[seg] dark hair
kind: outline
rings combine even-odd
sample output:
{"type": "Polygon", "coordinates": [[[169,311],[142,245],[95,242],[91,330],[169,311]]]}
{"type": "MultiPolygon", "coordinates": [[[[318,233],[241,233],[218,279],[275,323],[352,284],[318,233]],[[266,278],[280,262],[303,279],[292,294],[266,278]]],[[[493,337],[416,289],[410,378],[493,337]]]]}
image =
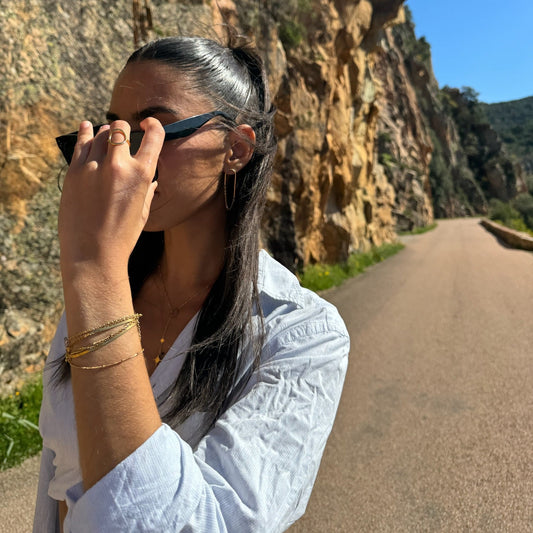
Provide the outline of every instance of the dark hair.
{"type": "MultiPolygon", "coordinates": [[[[190,350],[178,378],[165,403],[164,421],[174,427],[196,412],[208,413],[207,429],[221,413],[231,392],[236,386],[246,358],[238,356],[246,344],[251,346],[255,367],[258,362],[263,340],[262,318],[257,285],[259,241],[259,228],[272,169],[276,146],[273,124],[274,109],[271,103],[263,62],[250,46],[233,44],[234,36],[229,34],[229,44],[224,46],[210,39],[185,37],[166,38],[149,43],[132,54],[126,65],[146,61],[157,61],[171,66],[187,76],[189,83],[212,101],[216,109],[233,118],[234,125],[249,124],[254,130],[256,138],[252,158],[238,174],[236,196],[231,210],[227,211],[227,236],[224,266],[218,278],[212,287],[201,311],[190,350]],[[254,324],[252,318],[254,308],[259,316],[259,324],[254,324]]],[[[129,271],[133,297],[137,294],[147,277],[155,270],[164,246],[162,233],[149,233],[143,232],[130,258],[129,271]]]]}

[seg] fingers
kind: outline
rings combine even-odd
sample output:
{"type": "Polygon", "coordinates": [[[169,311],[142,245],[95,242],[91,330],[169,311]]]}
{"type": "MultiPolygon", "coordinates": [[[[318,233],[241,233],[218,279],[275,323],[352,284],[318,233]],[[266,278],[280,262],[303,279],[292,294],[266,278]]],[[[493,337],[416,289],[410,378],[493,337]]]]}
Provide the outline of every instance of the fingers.
{"type": "Polygon", "coordinates": [[[121,120],[116,120],[111,123],[103,141],[103,142],[107,143],[107,150],[108,158],[112,160],[116,160],[130,154],[130,141],[129,141],[131,129],[128,122],[121,120]]]}
{"type": "Polygon", "coordinates": [[[78,133],[78,138],[74,150],[70,166],[79,171],[83,165],[92,160],[102,161],[106,154],[106,147],[105,140],[108,134],[106,132],[109,128],[108,124],[100,127],[96,135],[93,134],[94,129],[92,125],[89,121],[83,121],[80,125],[78,133]]]}
{"type": "Polygon", "coordinates": [[[146,194],[145,199],[143,210],[143,221],[145,224],[148,219],[150,211],[150,207],[155,193],[155,191],[158,185],[157,181],[150,183],[146,194]]]}
{"type": "Polygon", "coordinates": [[[107,141],[109,134],[110,126],[106,124],[101,126],[93,140],[90,152],[88,156],[87,161],[93,160],[100,163],[105,159],[107,151],[107,141]]]}
{"type": "Polygon", "coordinates": [[[86,160],[90,150],[93,138],[93,127],[90,121],[82,121],[79,127],[78,133],[77,140],[73,153],[72,160],[72,164],[80,163],[83,164],[86,160]]]}
{"type": "Polygon", "coordinates": [[[152,117],[148,117],[141,122],[140,127],[145,131],[141,145],[137,153],[134,157],[138,161],[146,168],[150,177],[153,177],[156,171],[157,161],[162,148],[165,136],[165,132],[159,120],[152,117]]]}
{"type": "Polygon", "coordinates": [[[125,161],[135,159],[138,164],[136,170],[142,169],[142,175],[151,181],[156,171],[157,161],[164,141],[165,133],[161,124],[157,119],[150,117],[141,122],[140,125],[144,132],[140,148],[133,159],[130,155],[130,142],[131,128],[127,121],[117,120],[108,125],[103,125],[94,137],[92,124],[88,121],[83,121],[80,125],[77,142],[72,159],[71,168],[77,172],[82,171],[82,167],[87,164],[95,170],[103,164],[110,165],[117,171],[124,168],[125,161]]]}

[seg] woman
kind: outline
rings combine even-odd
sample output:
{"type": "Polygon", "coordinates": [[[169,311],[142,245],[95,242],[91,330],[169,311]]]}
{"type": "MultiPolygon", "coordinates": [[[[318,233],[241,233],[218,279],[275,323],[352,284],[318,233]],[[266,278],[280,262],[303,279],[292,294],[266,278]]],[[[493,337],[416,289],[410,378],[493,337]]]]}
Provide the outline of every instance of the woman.
{"type": "Polygon", "coordinates": [[[109,123],[95,131],[89,122],[81,122],[61,198],[59,229],[65,309],[46,364],[40,426],[44,441],[34,531],[283,532],[304,512],[337,407],[346,370],[349,341],[344,325],[334,307],[300,287],[295,277],[258,248],[258,230],[274,159],[273,113],[262,63],[256,53],[245,46],[226,46],[201,38],[170,38],[148,44],[131,55],[114,88],[108,114],[109,123]]]}

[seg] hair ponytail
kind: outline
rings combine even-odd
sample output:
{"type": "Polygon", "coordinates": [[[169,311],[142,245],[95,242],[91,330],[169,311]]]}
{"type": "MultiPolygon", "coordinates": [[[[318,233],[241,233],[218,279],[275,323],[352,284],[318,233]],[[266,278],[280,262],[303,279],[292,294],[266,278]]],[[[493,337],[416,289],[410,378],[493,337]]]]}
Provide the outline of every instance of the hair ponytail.
{"type": "MultiPolygon", "coordinates": [[[[259,229],[276,149],[273,120],[274,110],[270,100],[266,75],[261,58],[254,49],[230,32],[227,47],[209,39],[180,37],[163,39],[148,44],[132,54],[127,64],[142,61],[158,61],[173,66],[179,73],[186,74],[192,85],[210,99],[215,107],[234,119],[233,127],[246,123],[253,128],[256,136],[253,155],[245,167],[239,171],[237,192],[233,209],[227,212],[227,240],[224,267],[212,288],[201,311],[190,350],[178,377],[164,405],[164,421],[174,428],[195,412],[208,413],[208,419],[202,431],[206,431],[226,407],[229,399],[250,360],[241,355],[245,347],[250,349],[254,367],[258,364],[263,342],[263,324],[257,284],[258,271],[259,229]],[[254,320],[254,308],[258,318],[254,320]]],[[[163,249],[161,235],[143,233],[130,259],[129,271],[134,295],[158,263],[163,249]]]]}

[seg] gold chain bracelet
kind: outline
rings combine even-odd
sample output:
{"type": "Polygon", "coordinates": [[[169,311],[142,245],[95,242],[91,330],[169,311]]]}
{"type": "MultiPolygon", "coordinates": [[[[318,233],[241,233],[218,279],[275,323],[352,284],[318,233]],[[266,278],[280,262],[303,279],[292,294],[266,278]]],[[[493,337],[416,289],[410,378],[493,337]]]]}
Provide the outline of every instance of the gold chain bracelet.
{"type": "Polygon", "coordinates": [[[132,322],[137,324],[142,315],[138,313],[134,314],[128,315],[118,319],[104,323],[104,324],[95,328],[89,329],[70,337],[65,338],[65,342],[71,345],[90,336],[107,331],[116,327],[123,324],[132,322]]]}
{"type": "Polygon", "coordinates": [[[118,365],[126,361],[133,359],[138,356],[144,353],[144,349],[140,349],[142,350],[132,355],[115,362],[92,366],[84,366],[76,365],[72,364],[70,360],[66,359],[70,366],[78,369],[89,370],[101,369],[110,367],[118,365]]]}
{"type": "Polygon", "coordinates": [[[89,345],[80,347],[80,348],[73,350],[70,345],[66,347],[66,353],[70,359],[76,358],[96,350],[110,343],[118,338],[137,325],[135,322],[133,322],[124,324],[117,332],[111,334],[104,338],[98,341],[94,342],[89,345]]]}

